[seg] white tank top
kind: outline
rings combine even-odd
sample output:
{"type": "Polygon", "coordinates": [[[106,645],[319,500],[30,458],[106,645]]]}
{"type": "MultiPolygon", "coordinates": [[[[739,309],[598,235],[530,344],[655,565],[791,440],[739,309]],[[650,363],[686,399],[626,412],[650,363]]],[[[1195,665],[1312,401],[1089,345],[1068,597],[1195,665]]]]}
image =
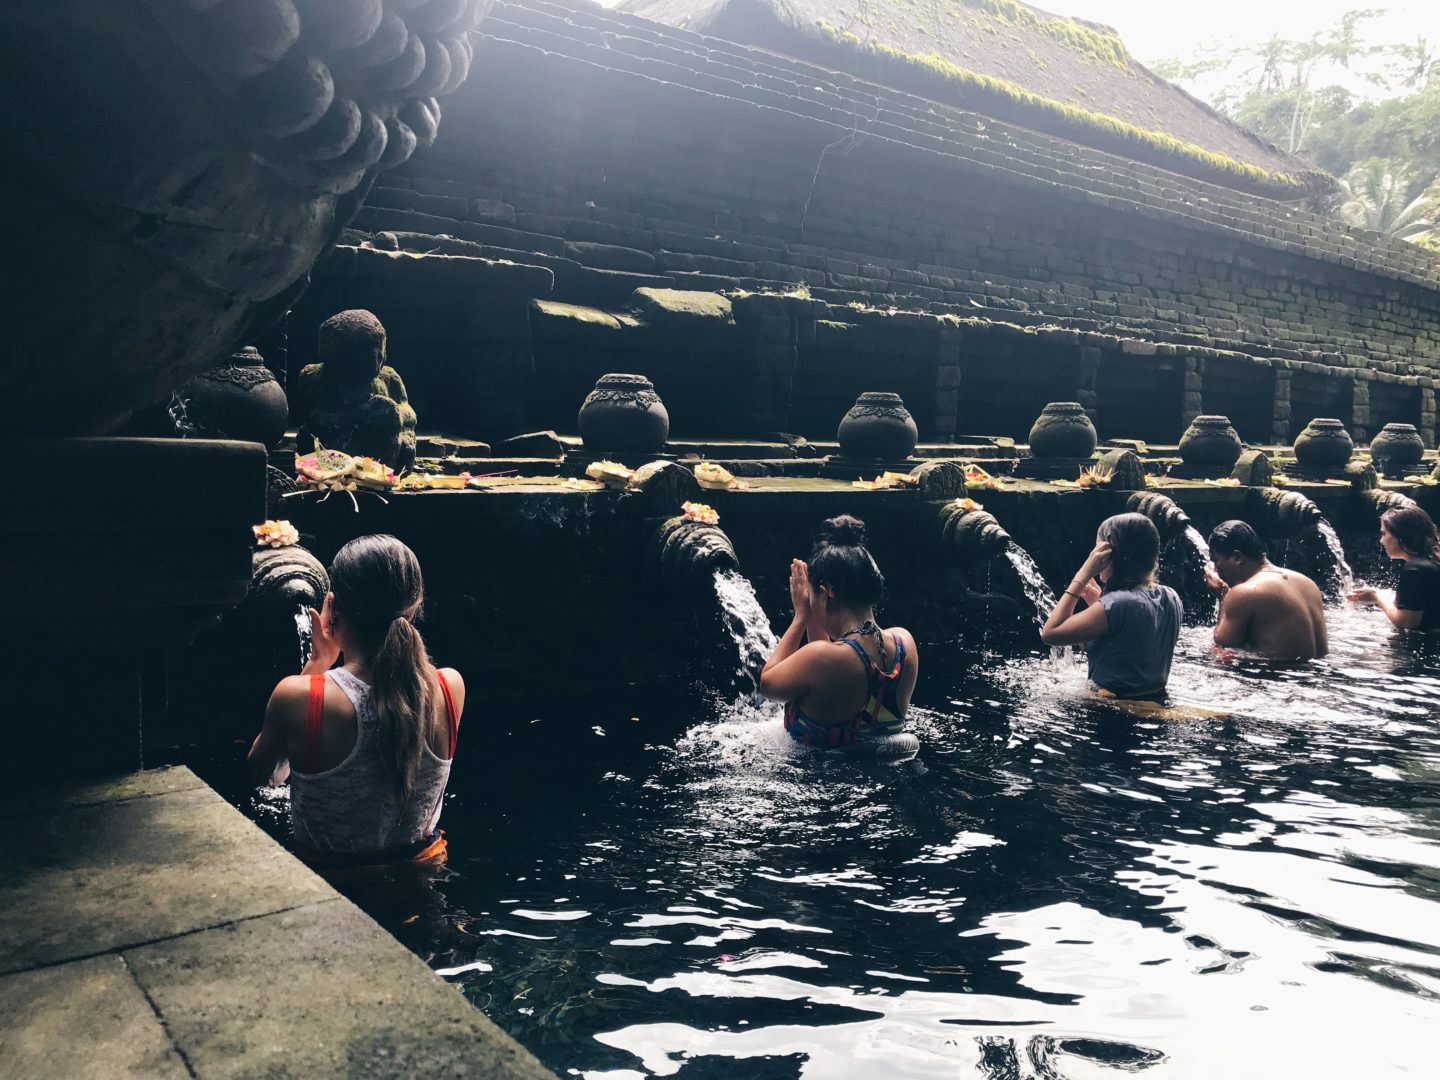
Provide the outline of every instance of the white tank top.
{"type": "Polygon", "coordinates": [[[371,700],[371,687],[349,671],[337,667],[326,674],[353,704],[356,720],[356,742],[351,752],[340,764],[323,772],[304,774],[292,768],[290,780],[292,826],[297,844],[320,852],[340,854],[371,854],[413,844],[433,834],[441,813],[441,805],[452,762],[438,757],[423,739],[415,785],[408,799],[402,802],[382,764],[377,715],[371,700]]]}

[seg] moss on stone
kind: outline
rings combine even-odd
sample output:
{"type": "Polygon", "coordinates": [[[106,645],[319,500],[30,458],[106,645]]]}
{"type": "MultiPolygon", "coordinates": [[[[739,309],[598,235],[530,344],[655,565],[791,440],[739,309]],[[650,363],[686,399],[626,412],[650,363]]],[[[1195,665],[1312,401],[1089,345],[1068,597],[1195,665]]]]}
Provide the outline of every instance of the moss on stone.
{"type": "Polygon", "coordinates": [[[632,298],[632,304],[642,315],[649,316],[718,319],[728,321],[732,318],[731,302],[725,297],[715,292],[681,290],[645,287],[636,290],[632,298]]]}
{"type": "MultiPolygon", "coordinates": [[[[911,54],[881,42],[866,42],[852,32],[841,30],[823,21],[816,22],[824,38],[852,50],[897,63],[970,94],[979,94],[1008,103],[1082,135],[1099,135],[1174,159],[1183,172],[1183,163],[1268,188],[1288,189],[1298,193],[1304,186],[1294,175],[1266,170],[1160,132],[1147,129],[1119,119],[1037,95],[1012,82],[971,71],[935,53],[911,54]]],[[[1007,0],[985,0],[1001,4],[1007,0]]]]}

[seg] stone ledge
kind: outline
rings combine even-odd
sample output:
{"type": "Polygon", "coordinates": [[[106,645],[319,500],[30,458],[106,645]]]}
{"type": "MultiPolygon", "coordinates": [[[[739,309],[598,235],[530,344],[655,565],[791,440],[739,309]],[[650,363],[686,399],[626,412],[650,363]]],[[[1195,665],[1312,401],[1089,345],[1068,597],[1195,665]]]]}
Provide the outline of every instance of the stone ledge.
{"type": "Polygon", "coordinates": [[[0,1007],[6,1020],[0,1047],[6,1076],[487,1076],[540,1080],[552,1074],[400,944],[184,768],[139,773],[106,783],[7,799],[6,813],[22,813],[0,837],[0,1007]]]}

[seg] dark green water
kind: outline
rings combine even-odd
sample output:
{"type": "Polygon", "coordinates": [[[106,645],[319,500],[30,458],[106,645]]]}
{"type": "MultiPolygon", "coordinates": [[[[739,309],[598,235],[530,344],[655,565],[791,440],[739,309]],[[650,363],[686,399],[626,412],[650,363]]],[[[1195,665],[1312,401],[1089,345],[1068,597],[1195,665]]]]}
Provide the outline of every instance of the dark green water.
{"type": "MultiPolygon", "coordinates": [[[[1177,701],[1231,712],[1230,718],[1146,723],[1080,697],[1081,673],[1039,657],[1014,659],[926,649],[914,722],[924,744],[916,761],[888,767],[792,746],[774,714],[699,694],[566,715],[485,717],[473,692],[443,821],[451,840],[450,870],[436,881],[355,892],[376,917],[561,1076],[1093,1078],[1130,1072],[1183,1077],[1360,1077],[1440,1075],[1433,1046],[1440,1019],[1440,644],[1394,636],[1378,614],[1335,610],[1331,659],[1289,671],[1224,663],[1211,657],[1206,630],[1186,630],[1170,688],[1177,701]]],[[[257,800],[251,808],[274,825],[284,804],[257,800]]]]}

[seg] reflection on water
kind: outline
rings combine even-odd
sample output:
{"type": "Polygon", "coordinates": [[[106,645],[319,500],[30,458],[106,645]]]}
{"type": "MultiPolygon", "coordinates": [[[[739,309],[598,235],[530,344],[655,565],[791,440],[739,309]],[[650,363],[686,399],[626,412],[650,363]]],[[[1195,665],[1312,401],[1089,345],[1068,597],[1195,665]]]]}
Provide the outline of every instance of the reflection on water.
{"type": "Polygon", "coordinates": [[[1440,1019],[1439,648],[1392,633],[1376,613],[1332,612],[1332,657],[1288,668],[1212,658],[1206,628],[1185,630],[1170,689],[1176,702],[1230,712],[1218,721],[1140,721],[1079,695],[1084,673],[1036,657],[984,663],[929,647],[914,720],[924,745],[916,760],[891,766],[796,748],[770,708],[705,699],[654,702],[569,723],[568,746],[528,725],[509,733],[472,723],[445,814],[452,860],[447,875],[403,896],[361,898],[386,925],[562,1076],[890,1077],[1089,1078],[1133,1072],[1188,1077],[1358,1077],[1434,1075],[1431,1044],[1440,1019]]]}

